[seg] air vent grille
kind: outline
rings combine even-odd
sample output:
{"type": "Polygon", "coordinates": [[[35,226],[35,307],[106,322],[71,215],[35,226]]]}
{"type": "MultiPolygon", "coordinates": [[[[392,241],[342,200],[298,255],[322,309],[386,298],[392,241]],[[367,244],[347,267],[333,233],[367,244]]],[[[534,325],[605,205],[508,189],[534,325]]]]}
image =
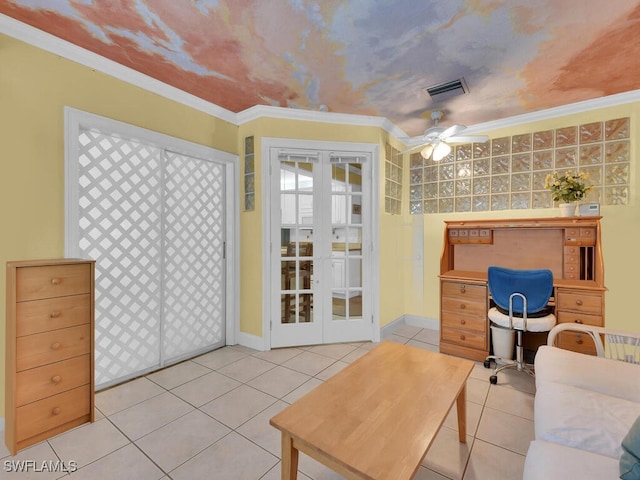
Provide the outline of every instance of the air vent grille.
{"type": "Polygon", "coordinates": [[[426,88],[427,92],[433,100],[438,101],[450,98],[456,96],[468,93],[469,91],[464,78],[461,78],[456,80],[436,85],[426,88]]]}

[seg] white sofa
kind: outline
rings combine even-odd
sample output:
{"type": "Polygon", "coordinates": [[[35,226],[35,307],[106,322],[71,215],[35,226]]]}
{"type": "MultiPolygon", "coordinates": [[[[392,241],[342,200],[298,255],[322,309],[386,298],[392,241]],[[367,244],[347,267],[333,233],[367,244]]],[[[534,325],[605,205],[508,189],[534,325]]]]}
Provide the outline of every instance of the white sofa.
{"type": "Polygon", "coordinates": [[[621,442],[640,413],[640,354],[637,347],[629,345],[640,341],[637,335],[624,332],[612,332],[616,336],[604,336],[618,342],[604,347],[599,334],[611,332],[602,328],[570,325],[558,325],[550,332],[547,346],[540,347],[535,357],[536,389],[534,409],[535,440],[531,442],[525,461],[524,480],[619,479],[619,460],[622,453],[621,442]],[[552,346],[558,333],[566,329],[581,330],[583,334],[592,336],[596,341],[600,356],[584,355],[552,346]],[[619,342],[626,343],[621,348],[619,342]],[[608,357],[620,358],[615,360],[608,357]]]}

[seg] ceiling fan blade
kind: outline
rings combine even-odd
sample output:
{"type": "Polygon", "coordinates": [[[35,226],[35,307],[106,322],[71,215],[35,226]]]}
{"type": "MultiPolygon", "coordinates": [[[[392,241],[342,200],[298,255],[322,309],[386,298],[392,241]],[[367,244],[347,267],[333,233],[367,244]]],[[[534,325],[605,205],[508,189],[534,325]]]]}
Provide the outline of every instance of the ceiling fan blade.
{"type": "Polygon", "coordinates": [[[451,136],[445,139],[449,143],[484,143],[489,141],[489,137],[485,135],[463,135],[459,136],[451,136]]]}
{"type": "Polygon", "coordinates": [[[411,147],[405,150],[399,152],[395,155],[402,155],[402,154],[410,152],[424,148],[427,145],[431,144],[431,142],[424,142],[419,144],[418,144],[411,147]]]}
{"type": "Polygon", "coordinates": [[[442,132],[439,136],[440,139],[446,139],[449,137],[454,136],[467,128],[463,125],[451,125],[453,126],[449,127],[442,132]]]}

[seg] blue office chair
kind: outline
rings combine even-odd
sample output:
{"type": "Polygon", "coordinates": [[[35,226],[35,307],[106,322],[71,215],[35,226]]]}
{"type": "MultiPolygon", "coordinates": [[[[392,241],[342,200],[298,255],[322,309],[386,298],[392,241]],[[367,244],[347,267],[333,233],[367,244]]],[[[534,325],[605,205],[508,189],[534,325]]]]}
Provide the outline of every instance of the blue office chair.
{"type": "Polygon", "coordinates": [[[490,355],[485,359],[484,366],[490,368],[492,359],[496,363],[496,367],[489,380],[493,384],[497,384],[497,373],[507,368],[515,368],[519,371],[524,371],[533,376],[535,372],[524,362],[523,332],[542,332],[549,331],[556,323],[556,318],[547,304],[553,292],[553,273],[547,269],[519,270],[490,266],[488,270],[488,284],[490,293],[495,306],[489,310],[488,315],[489,319],[493,325],[515,331],[516,335],[516,360],[495,355],[495,341],[494,345],[494,355],[490,355]]]}

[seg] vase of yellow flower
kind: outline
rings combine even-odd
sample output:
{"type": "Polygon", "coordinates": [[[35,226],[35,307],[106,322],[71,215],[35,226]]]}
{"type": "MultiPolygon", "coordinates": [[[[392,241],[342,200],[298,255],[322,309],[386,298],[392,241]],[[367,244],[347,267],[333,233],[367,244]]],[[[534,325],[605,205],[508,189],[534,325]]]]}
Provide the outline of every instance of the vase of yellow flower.
{"type": "Polygon", "coordinates": [[[587,183],[588,175],[584,172],[575,172],[568,170],[561,173],[555,172],[552,174],[547,175],[545,182],[545,188],[549,189],[554,202],[559,202],[561,216],[574,216],[577,203],[586,198],[586,194],[592,189],[591,185],[587,183]]]}

